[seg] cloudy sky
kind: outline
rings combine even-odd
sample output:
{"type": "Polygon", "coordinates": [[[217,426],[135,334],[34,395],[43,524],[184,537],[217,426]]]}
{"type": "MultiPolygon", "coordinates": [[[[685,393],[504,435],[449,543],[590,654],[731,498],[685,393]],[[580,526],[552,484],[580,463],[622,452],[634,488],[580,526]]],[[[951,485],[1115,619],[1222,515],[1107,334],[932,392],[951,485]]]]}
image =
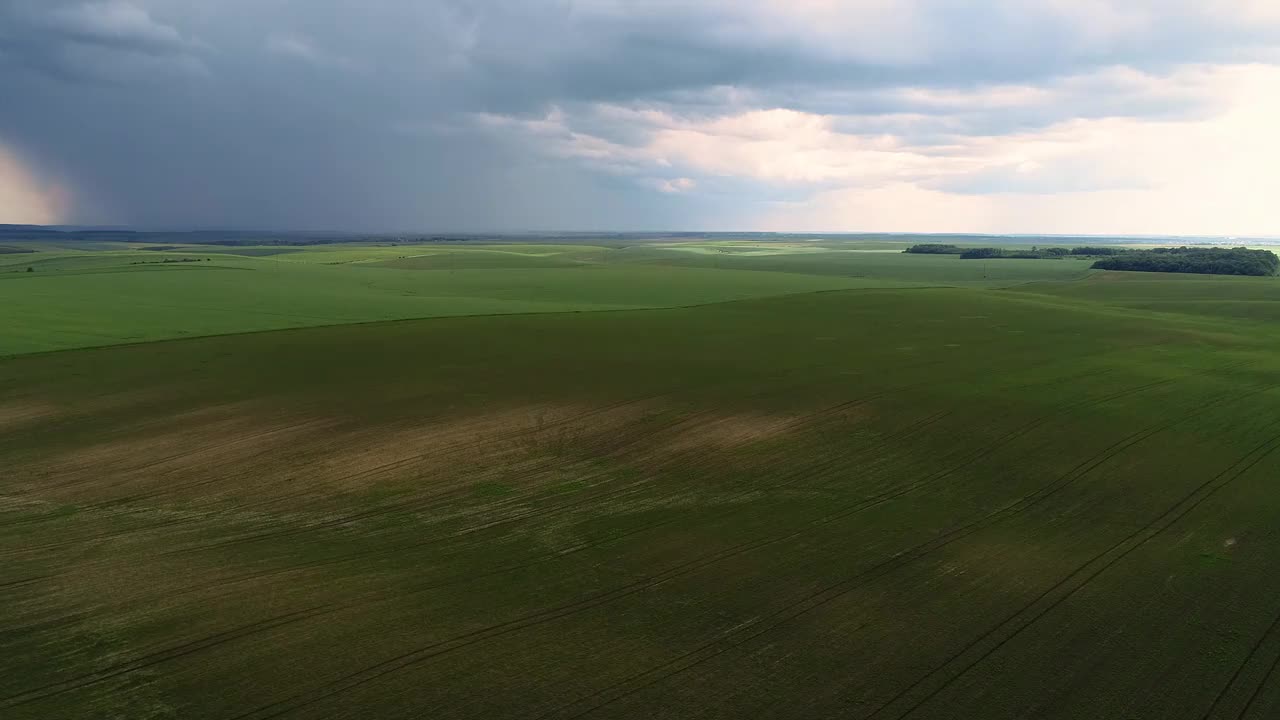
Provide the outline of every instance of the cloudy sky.
{"type": "Polygon", "coordinates": [[[0,222],[367,230],[672,229],[907,231],[1280,235],[1280,2],[1271,0],[108,0],[0,0],[0,222]]]}

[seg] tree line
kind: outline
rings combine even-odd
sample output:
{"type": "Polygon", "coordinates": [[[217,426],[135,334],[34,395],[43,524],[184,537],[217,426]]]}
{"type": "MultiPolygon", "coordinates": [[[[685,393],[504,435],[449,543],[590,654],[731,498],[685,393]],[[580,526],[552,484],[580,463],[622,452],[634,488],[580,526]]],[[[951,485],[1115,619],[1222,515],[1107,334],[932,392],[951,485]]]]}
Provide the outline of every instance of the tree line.
{"type": "Polygon", "coordinates": [[[1045,259],[1060,258],[1073,254],[1069,249],[1055,247],[1042,249],[1034,246],[1031,250],[1021,249],[993,248],[972,248],[964,250],[960,255],[960,259],[1045,259]]]}
{"type": "Polygon", "coordinates": [[[964,251],[957,246],[952,244],[925,243],[910,246],[903,252],[909,254],[925,254],[958,255],[964,251]]]}
{"type": "Polygon", "coordinates": [[[998,258],[1033,259],[1058,258],[1068,256],[1113,256],[1127,251],[1123,248],[1086,246],[1072,248],[1052,247],[1046,248],[1032,247],[1031,249],[990,247],[964,248],[951,244],[927,243],[909,246],[904,252],[910,254],[958,255],[963,259],[993,259],[998,258]]]}
{"type": "Polygon", "coordinates": [[[964,248],[950,244],[927,243],[914,245],[906,249],[905,253],[956,255],[961,259],[1051,259],[1069,256],[1098,258],[1091,268],[1103,270],[1260,276],[1276,275],[1280,271],[1280,260],[1273,251],[1243,248],[1194,247],[1160,248],[1144,250],[1121,247],[1094,246],[1033,248],[974,247],[964,248]]]}
{"type": "Polygon", "coordinates": [[[1280,268],[1280,260],[1273,251],[1257,249],[1237,248],[1196,248],[1180,247],[1132,251],[1099,260],[1092,265],[1093,269],[1127,271],[1259,276],[1275,275],[1280,268]]]}

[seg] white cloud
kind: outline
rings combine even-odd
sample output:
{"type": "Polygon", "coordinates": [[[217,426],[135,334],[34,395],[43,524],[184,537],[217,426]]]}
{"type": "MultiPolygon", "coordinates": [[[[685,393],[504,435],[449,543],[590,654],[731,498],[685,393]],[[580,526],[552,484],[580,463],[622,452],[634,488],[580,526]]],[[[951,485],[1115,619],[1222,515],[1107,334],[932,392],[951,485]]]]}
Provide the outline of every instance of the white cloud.
{"type": "Polygon", "coordinates": [[[762,228],[1014,232],[1246,235],[1280,235],[1274,208],[1280,193],[1280,141],[1274,131],[1275,118],[1280,117],[1280,99],[1270,90],[1280,86],[1280,68],[1255,66],[1238,69],[1222,87],[1224,109],[1214,117],[1173,122],[1154,122],[1130,118],[1069,121],[1036,133],[975,139],[964,151],[975,157],[1003,158],[1011,176],[1005,179],[1000,192],[955,193],[917,182],[868,189],[840,188],[815,194],[808,201],[774,208],[759,217],[762,228]],[[1039,190],[1036,178],[1071,184],[1070,192],[1039,190]],[[1086,174],[1077,180],[1063,177],[1073,172],[1086,174]],[[1028,175],[1031,181],[1013,176],[1028,175]]]}
{"type": "Polygon", "coordinates": [[[1280,195],[1280,154],[1273,123],[1280,114],[1280,67],[1248,66],[1182,68],[1162,77],[1118,67],[1040,87],[994,87],[944,91],[907,88],[895,92],[938,113],[942,119],[977,112],[998,113],[1013,107],[1045,107],[1070,118],[1025,131],[989,133],[966,130],[964,123],[924,140],[890,132],[864,133],[857,130],[869,118],[823,115],[782,108],[746,111],[720,116],[680,116],[670,109],[599,104],[573,113],[558,108],[536,120],[484,115],[489,128],[529,135],[547,152],[612,172],[663,176],[652,184],[664,193],[686,190],[669,178],[720,179],[755,184],[757,198],[800,192],[810,199],[771,206],[759,222],[771,229],[793,228],[867,230],[1141,232],[1145,233],[1208,232],[1217,226],[1235,234],[1274,232],[1279,226],[1270,203],[1280,195]],[[1165,101],[1197,112],[1152,118],[1125,111],[1165,101]],[[1077,103],[1094,103],[1100,117],[1071,117],[1077,103]],[[609,139],[588,128],[605,128],[623,139],[609,139]]]}
{"type": "Polygon", "coordinates": [[[656,130],[643,152],[656,161],[709,175],[750,179],[773,183],[879,182],[923,172],[945,172],[938,160],[920,155],[890,136],[862,136],[837,132],[833,126],[833,118],[785,109],[755,111],[706,121],[675,121],[656,130]]]}
{"type": "Polygon", "coordinates": [[[619,172],[645,173],[657,168],[683,169],[706,175],[784,184],[807,184],[843,181],[875,181],[921,172],[924,165],[937,166],[940,161],[914,153],[890,137],[867,137],[836,132],[833,118],[784,109],[752,111],[732,116],[704,119],[681,118],[657,110],[637,110],[605,105],[592,110],[598,116],[637,124],[641,130],[639,144],[625,144],[573,129],[574,120],[558,109],[539,119],[525,120],[489,115],[481,119],[489,127],[520,130],[539,139],[547,152],[588,162],[594,166],[619,172]]]}
{"type": "Polygon", "coordinates": [[[786,108],[734,110],[723,115],[688,115],[671,106],[596,104],[570,111],[556,106],[543,117],[531,118],[486,114],[479,116],[484,127],[532,135],[543,151],[614,171],[642,173],[656,167],[682,169],[692,173],[782,185],[819,185],[949,181],[999,171],[1029,176],[1052,161],[1092,153],[1106,144],[1107,135],[1129,118],[1146,126],[1180,128],[1179,122],[1222,112],[1222,104],[1239,95],[1241,83],[1257,77],[1264,66],[1213,67],[1195,65],[1158,76],[1119,66],[1061,79],[1043,86],[1000,85],[961,89],[907,87],[846,97],[844,102],[856,106],[865,99],[888,108],[909,108],[915,112],[878,114],[821,114],[786,108]],[[1037,130],[1008,131],[1008,123],[1021,117],[1037,130]]]}
{"type": "Polygon", "coordinates": [[[697,183],[693,179],[685,177],[662,179],[654,179],[652,183],[656,189],[663,193],[672,194],[676,194],[688,192],[693,190],[697,187],[697,183]]]}

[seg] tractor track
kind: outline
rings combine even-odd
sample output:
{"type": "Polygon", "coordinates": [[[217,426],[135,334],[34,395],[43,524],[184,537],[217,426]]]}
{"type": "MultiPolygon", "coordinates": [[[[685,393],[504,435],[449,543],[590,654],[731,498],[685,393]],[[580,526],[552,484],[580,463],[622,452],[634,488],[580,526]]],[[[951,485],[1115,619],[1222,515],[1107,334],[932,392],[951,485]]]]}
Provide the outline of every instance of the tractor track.
{"type": "Polygon", "coordinates": [[[1198,486],[1171,507],[1141,527],[1091,558],[1014,613],[951,656],[867,716],[868,720],[878,716],[887,708],[933,678],[970,651],[1017,622],[1018,618],[1033,609],[1037,603],[1048,598],[1060,589],[1069,588],[975,659],[897,716],[898,720],[910,716],[958,680],[1088,585],[1099,576],[1196,509],[1203,502],[1259,464],[1280,448],[1280,434],[1257,446],[1226,469],[1198,486]],[[1071,586],[1072,580],[1083,577],[1081,581],[1071,586]],[[1099,563],[1098,567],[1090,571],[1091,567],[1099,563]]]}

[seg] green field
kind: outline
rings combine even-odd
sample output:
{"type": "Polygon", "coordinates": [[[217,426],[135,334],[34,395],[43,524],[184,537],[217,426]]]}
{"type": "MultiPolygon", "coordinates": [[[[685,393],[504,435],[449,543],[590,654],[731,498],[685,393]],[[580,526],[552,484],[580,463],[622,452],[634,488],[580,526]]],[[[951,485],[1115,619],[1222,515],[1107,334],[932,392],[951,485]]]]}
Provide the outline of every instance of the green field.
{"type": "Polygon", "coordinates": [[[512,718],[1227,719],[1280,717],[1280,329],[1280,279],[1091,272],[1084,260],[1002,260],[990,264],[900,253],[890,245],[743,243],[325,247],[280,252],[122,247],[0,256],[0,478],[0,717],[20,719],[512,718]]]}
{"type": "Polygon", "coordinates": [[[39,252],[0,256],[0,355],[283,328],[445,316],[666,308],[825,290],[948,285],[998,287],[1039,280],[1075,278],[1087,274],[1087,261],[1002,261],[989,267],[948,257],[906,257],[894,249],[873,253],[846,243],[793,247],[762,243],[654,245],[619,247],[588,245],[506,245],[467,247],[351,245],[306,248],[169,246],[159,252],[144,245],[103,246],[91,251],[30,243],[39,252]]]}

